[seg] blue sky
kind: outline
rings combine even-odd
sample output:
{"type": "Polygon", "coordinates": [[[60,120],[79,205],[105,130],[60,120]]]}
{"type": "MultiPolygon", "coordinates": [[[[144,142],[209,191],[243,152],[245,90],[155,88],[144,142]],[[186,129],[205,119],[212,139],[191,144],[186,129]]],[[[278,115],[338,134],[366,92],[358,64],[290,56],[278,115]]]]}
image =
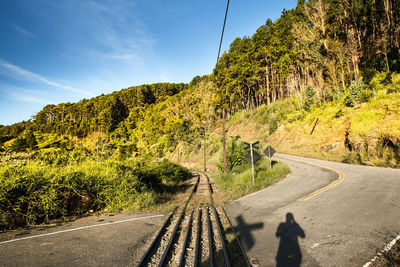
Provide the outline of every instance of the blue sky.
{"type": "MultiPolygon", "coordinates": [[[[0,4],[0,82],[0,124],[7,125],[23,120],[27,120],[47,104],[57,104],[63,102],[72,102],[136,85],[158,82],[188,82],[195,76],[211,73],[216,61],[226,2],[221,0],[204,0],[200,1],[184,0],[59,0],[2,0],[0,4]]],[[[298,1],[286,0],[281,1],[231,0],[222,50],[227,50],[230,43],[237,37],[250,36],[269,18],[276,20],[284,9],[293,9],[298,1]]]]}

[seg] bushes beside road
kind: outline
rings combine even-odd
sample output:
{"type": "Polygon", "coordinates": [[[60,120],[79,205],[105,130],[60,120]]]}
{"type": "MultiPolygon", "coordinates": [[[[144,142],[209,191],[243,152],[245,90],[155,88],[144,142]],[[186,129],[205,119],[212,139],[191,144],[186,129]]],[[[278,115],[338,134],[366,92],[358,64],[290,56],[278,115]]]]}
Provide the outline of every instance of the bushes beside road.
{"type": "Polygon", "coordinates": [[[234,199],[260,190],[269,186],[279,181],[285,177],[291,172],[289,168],[286,164],[274,160],[272,171],[270,168],[268,159],[262,158],[256,163],[255,168],[255,184],[252,183],[252,174],[251,165],[246,162],[242,163],[241,165],[235,166],[226,175],[222,174],[217,177],[216,182],[220,187],[223,190],[229,193],[234,199]]]}
{"type": "Polygon", "coordinates": [[[159,196],[166,190],[167,185],[175,185],[181,181],[190,177],[189,171],[180,166],[167,161],[157,162],[146,160],[103,160],[99,161],[88,159],[75,164],[61,165],[48,164],[38,161],[30,161],[14,166],[8,164],[0,165],[0,229],[8,229],[20,226],[37,224],[47,222],[52,219],[84,214],[86,212],[107,209],[110,213],[126,209],[139,210],[155,204],[160,200],[159,196]]]}

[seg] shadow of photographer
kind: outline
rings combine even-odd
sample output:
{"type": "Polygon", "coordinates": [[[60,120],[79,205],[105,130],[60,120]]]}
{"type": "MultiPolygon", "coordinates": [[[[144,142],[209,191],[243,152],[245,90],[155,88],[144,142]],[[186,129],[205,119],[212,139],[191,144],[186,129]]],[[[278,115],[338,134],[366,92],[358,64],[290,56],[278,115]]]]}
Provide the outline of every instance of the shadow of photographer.
{"type": "Polygon", "coordinates": [[[305,233],[304,231],[295,220],[293,214],[289,212],[286,215],[286,222],[280,223],[276,232],[276,237],[281,239],[280,240],[279,248],[277,253],[276,258],[277,267],[284,266],[300,266],[302,259],[302,255],[298,240],[298,237],[305,238],[305,233]]]}

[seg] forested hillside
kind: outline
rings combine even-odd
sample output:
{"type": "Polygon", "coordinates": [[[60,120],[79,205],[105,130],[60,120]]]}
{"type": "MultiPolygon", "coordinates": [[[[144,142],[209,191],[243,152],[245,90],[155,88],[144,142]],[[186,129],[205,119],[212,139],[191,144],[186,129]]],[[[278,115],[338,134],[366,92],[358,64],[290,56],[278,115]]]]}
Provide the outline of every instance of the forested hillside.
{"type": "MultiPolygon", "coordinates": [[[[400,104],[400,2],[395,0],[299,0],[295,9],[283,11],[281,17],[274,22],[268,19],[253,35],[235,39],[220,59],[212,73],[201,77],[197,76],[188,84],[161,83],[137,86],[75,103],[64,103],[46,106],[29,120],[8,126],[0,126],[0,227],[12,227],[105,208],[116,210],[128,208],[138,209],[159,203],[170,188],[189,176],[187,170],[162,159],[167,158],[201,164],[201,152],[204,134],[216,130],[223,115],[228,114],[229,135],[234,137],[228,139],[230,168],[242,161],[236,142],[240,139],[255,139],[271,143],[282,151],[292,153],[365,164],[396,167],[400,167],[400,104]]],[[[213,163],[218,165],[221,137],[212,133],[208,138],[207,153],[213,163]]]]}
{"type": "Polygon", "coordinates": [[[377,91],[385,87],[385,94],[398,90],[399,76],[395,73],[400,71],[400,2],[392,0],[373,0],[369,1],[349,0],[315,0],[305,1],[299,0],[296,8],[292,10],[284,10],[281,17],[274,22],[268,19],[253,35],[235,39],[228,50],[222,56],[213,72],[207,76],[194,78],[190,84],[156,84],[133,87],[73,104],[67,103],[46,106],[29,121],[0,128],[0,146],[3,151],[34,151],[37,147],[35,137],[40,138],[45,134],[65,135],[69,138],[84,138],[95,133],[102,133],[103,143],[108,143],[111,149],[123,147],[131,153],[150,154],[162,157],[167,151],[172,151],[179,141],[193,142],[201,133],[200,122],[218,119],[224,110],[231,115],[240,110],[254,108],[264,104],[268,105],[279,100],[294,97],[299,108],[307,110],[322,103],[334,101],[357,107],[361,103],[376,95],[377,91]],[[384,87],[390,84],[395,86],[384,87]]]}
{"type": "Polygon", "coordinates": [[[281,17],[274,22],[267,20],[252,37],[237,38],[231,45],[229,51],[222,56],[219,63],[212,76],[217,89],[216,93],[222,105],[231,112],[270,103],[290,96],[297,97],[300,106],[306,105],[305,92],[307,87],[312,87],[318,101],[330,101],[344,94],[349,94],[348,88],[352,81],[364,81],[367,85],[371,82],[389,82],[391,76],[380,73],[400,72],[400,2],[392,0],[311,0],[306,2],[299,0],[296,9],[283,12],[281,17]]]}

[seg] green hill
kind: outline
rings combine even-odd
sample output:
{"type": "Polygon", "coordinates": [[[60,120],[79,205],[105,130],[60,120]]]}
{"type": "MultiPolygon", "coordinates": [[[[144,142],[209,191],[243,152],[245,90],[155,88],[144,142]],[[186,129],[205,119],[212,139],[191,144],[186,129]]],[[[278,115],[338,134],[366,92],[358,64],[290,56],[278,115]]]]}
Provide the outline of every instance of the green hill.
{"type": "MultiPolygon", "coordinates": [[[[0,202],[17,192],[14,202],[0,216],[0,221],[6,222],[13,213],[29,214],[26,209],[31,208],[32,218],[20,217],[26,223],[48,220],[51,216],[63,216],[69,212],[67,206],[88,191],[95,195],[94,208],[114,207],[117,211],[133,205],[139,209],[162,199],[166,187],[180,182],[179,173],[188,174],[186,170],[169,162],[163,163],[167,168],[161,170],[156,165],[166,158],[198,168],[202,167],[202,153],[204,134],[208,140],[206,152],[210,171],[216,171],[221,165],[221,137],[214,132],[221,132],[220,124],[223,114],[227,114],[229,128],[227,141],[230,170],[242,162],[240,140],[259,140],[264,144],[269,143],[282,152],[353,163],[392,167],[400,167],[400,125],[399,121],[400,105],[400,2],[393,0],[299,0],[295,9],[283,11],[281,17],[272,22],[269,18],[253,35],[235,39],[220,59],[212,73],[201,77],[197,76],[188,84],[161,83],[137,86],[75,103],[64,103],[46,106],[28,121],[0,127],[0,180],[9,183],[0,194],[0,202]],[[127,191],[117,194],[121,183],[132,183],[131,196],[127,191]],[[155,174],[166,178],[155,182],[143,181],[143,177],[154,178],[155,174]],[[95,179],[92,172],[104,169],[104,179],[95,179]],[[102,180],[108,180],[111,192],[107,190],[102,180]],[[51,180],[54,169],[58,170],[55,181],[51,180]],[[72,182],[69,188],[64,187],[62,181],[72,182]],[[41,186],[39,176],[48,178],[43,181],[45,187],[41,186]],[[50,206],[54,199],[60,206],[50,206]],[[115,176],[114,172],[121,172],[122,178],[115,176]],[[13,210],[13,204],[21,205],[13,210]],[[44,188],[46,192],[36,193],[44,188]]],[[[89,206],[75,212],[86,212],[89,206]]]]}

